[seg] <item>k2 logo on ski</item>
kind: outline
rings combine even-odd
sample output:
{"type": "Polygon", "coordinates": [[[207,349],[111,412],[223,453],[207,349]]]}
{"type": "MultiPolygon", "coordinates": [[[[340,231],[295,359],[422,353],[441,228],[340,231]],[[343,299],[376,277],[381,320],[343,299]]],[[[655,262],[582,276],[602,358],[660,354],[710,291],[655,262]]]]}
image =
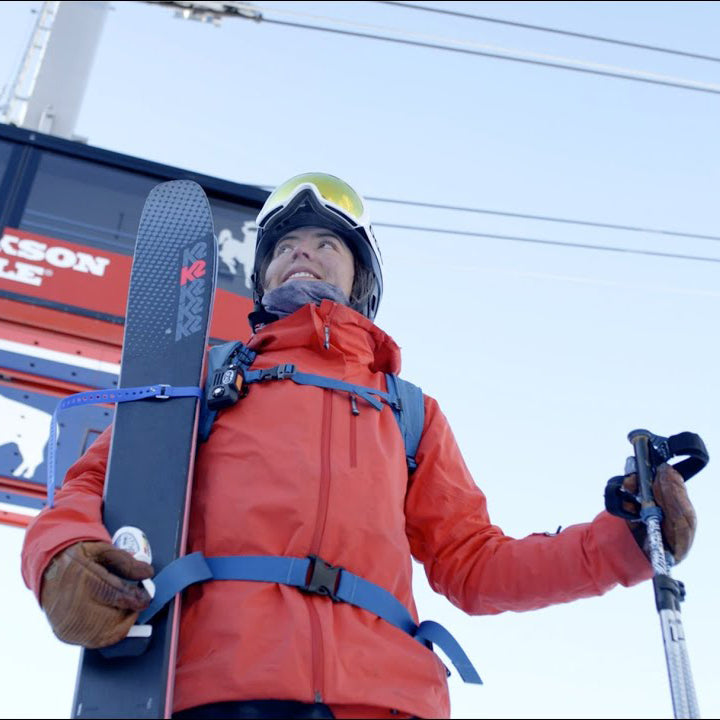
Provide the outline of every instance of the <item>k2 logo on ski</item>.
{"type": "Polygon", "coordinates": [[[204,276],[205,274],[206,264],[204,260],[196,260],[188,267],[181,267],[180,285],[184,285],[204,276]]]}
{"type": "Polygon", "coordinates": [[[175,339],[179,340],[192,335],[202,329],[202,317],[204,304],[206,259],[208,248],[207,243],[201,242],[184,250],[180,278],[180,291],[175,339]]]}

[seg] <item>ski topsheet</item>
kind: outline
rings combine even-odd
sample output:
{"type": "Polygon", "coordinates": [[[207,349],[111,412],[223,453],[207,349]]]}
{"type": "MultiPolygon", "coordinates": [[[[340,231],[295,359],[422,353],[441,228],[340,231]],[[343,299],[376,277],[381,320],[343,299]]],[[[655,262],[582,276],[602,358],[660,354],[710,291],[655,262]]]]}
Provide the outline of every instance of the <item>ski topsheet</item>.
{"type": "MultiPolygon", "coordinates": [[[[200,386],[216,281],[217,255],[211,210],[202,188],[194,182],[179,179],[153,187],[146,201],[139,226],[130,279],[119,388],[151,385],[200,386]]],[[[104,494],[103,521],[111,535],[124,525],[142,529],[149,541],[156,573],[185,552],[188,510],[197,434],[198,397],[169,398],[120,403],[116,408],[104,494]]],[[[82,650],[73,708],[73,718],[159,718],[171,716],[180,599],[179,595],[152,619],[150,639],[141,655],[108,658],[110,651],[82,650]]],[[[123,643],[143,642],[134,638],[123,643]]]]}

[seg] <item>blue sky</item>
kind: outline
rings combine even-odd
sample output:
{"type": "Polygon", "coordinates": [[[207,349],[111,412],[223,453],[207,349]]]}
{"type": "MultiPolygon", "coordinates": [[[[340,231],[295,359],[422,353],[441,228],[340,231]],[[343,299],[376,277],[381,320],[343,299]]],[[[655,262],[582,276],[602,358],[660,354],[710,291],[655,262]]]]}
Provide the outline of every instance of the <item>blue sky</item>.
{"type": "MultiPolygon", "coordinates": [[[[121,1],[108,16],[76,130],[94,145],[244,183],[273,184],[301,171],[320,170],[340,175],[368,196],[719,237],[720,95],[490,58],[232,19],[216,26],[177,19],[168,8],[121,1]]],[[[702,715],[720,716],[716,674],[718,640],[716,550],[720,537],[713,515],[720,499],[714,455],[720,447],[717,318],[720,314],[719,262],[654,256],[645,251],[720,259],[719,240],[373,202],[369,203],[385,262],[385,295],[376,321],[403,347],[403,375],[440,401],[477,483],[486,492],[493,521],[516,538],[590,520],[602,508],[604,483],[624,467],[630,430],[641,426],[665,436],[689,429],[703,436],[712,457],[707,469],[691,481],[690,493],[700,516],[695,548],[674,573],[688,588],[682,617],[702,715]],[[484,237],[390,228],[387,223],[479,233],[484,237]],[[529,240],[619,248],[625,252],[553,245],[529,240]]],[[[470,618],[427,589],[420,567],[415,579],[421,616],[441,621],[461,640],[486,684],[467,688],[455,675],[450,680],[454,717],[667,717],[672,714],[660,628],[650,584],[532,613],[470,618]]],[[[455,41],[556,58],[720,86],[719,63],[367,2],[258,3],[269,19],[316,24],[329,22],[286,14],[305,13],[427,36],[437,43],[455,41]]],[[[69,717],[78,651],[58,643],[19,576],[20,530],[0,527],[0,570],[3,580],[2,717],[69,717]]],[[[424,5],[709,55],[717,54],[718,2],[432,2],[424,5]]],[[[0,84],[11,82],[30,32],[38,2],[0,3],[0,84]]]]}

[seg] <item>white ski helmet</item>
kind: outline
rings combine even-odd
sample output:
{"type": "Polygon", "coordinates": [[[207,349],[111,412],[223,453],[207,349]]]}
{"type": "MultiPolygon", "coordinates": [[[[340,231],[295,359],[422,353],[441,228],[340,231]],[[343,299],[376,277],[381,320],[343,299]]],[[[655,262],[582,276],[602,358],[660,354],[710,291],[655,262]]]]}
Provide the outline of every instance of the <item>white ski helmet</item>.
{"type": "Polygon", "coordinates": [[[257,236],[254,265],[252,277],[254,302],[258,310],[263,295],[262,274],[268,256],[273,250],[276,243],[284,234],[303,226],[317,226],[329,229],[336,233],[346,242],[353,253],[356,264],[366,269],[371,280],[361,297],[355,297],[355,286],[350,306],[370,319],[374,320],[382,294],[383,286],[381,254],[371,226],[364,202],[360,195],[341,179],[325,173],[313,172],[295,176],[278,186],[267,199],[257,218],[257,236]]]}

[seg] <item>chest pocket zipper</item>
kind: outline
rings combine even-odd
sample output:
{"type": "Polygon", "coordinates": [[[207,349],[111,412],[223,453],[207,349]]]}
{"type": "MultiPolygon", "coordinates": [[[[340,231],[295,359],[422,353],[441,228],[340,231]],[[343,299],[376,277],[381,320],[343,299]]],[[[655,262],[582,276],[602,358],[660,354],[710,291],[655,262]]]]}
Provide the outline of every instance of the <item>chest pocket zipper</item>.
{"type": "Polygon", "coordinates": [[[358,417],[360,413],[357,404],[356,397],[352,394],[350,395],[351,411],[352,414],[349,423],[350,428],[349,433],[350,467],[355,468],[357,467],[357,429],[358,417]]]}

